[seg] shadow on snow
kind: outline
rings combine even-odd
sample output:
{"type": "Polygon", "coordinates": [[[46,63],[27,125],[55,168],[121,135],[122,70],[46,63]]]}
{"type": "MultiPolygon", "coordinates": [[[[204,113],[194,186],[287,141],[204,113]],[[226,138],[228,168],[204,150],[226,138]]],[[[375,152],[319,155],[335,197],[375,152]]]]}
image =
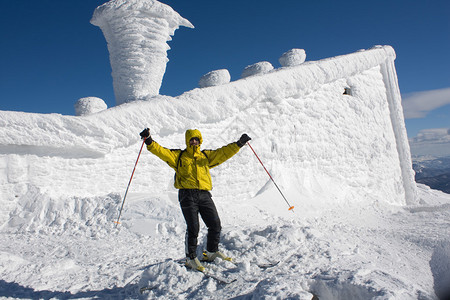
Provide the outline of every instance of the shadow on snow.
{"type": "Polygon", "coordinates": [[[9,297],[21,299],[69,299],[92,298],[122,299],[126,297],[138,297],[138,291],[139,289],[137,284],[133,284],[122,287],[116,287],[109,289],[105,289],[97,291],[86,291],[73,294],[70,292],[46,291],[48,290],[41,291],[37,291],[32,288],[22,286],[19,284],[12,282],[7,282],[3,280],[0,280],[0,297],[9,297]]]}

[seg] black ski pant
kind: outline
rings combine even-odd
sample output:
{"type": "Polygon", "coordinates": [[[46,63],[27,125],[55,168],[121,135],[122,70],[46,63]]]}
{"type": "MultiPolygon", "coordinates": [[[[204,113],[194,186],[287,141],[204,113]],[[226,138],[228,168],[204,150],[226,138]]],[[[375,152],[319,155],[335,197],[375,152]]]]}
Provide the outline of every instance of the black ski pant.
{"type": "Polygon", "coordinates": [[[221,223],[214,203],[211,197],[211,193],[205,190],[189,189],[179,189],[179,200],[184,217],[187,225],[185,245],[186,253],[186,257],[195,258],[197,255],[197,251],[198,235],[200,226],[199,221],[199,213],[208,229],[207,240],[207,251],[212,252],[217,252],[220,239],[221,223]]]}

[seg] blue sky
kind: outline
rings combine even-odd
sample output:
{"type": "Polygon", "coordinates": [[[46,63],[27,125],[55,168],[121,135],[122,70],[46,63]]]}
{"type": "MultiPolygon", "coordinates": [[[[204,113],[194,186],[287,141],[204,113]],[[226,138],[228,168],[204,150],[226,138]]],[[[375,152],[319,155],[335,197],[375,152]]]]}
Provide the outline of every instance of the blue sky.
{"type": "MultiPolygon", "coordinates": [[[[350,53],[377,45],[392,45],[397,53],[396,66],[405,107],[410,111],[420,106],[421,115],[411,114],[406,121],[409,137],[415,136],[420,129],[450,127],[450,0],[408,1],[404,0],[350,1],[243,0],[165,0],[159,1],[171,6],[194,25],[196,29],[180,28],[169,44],[172,49],[168,53],[169,61],[160,94],[175,96],[197,87],[199,78],[208,71],[224,68],[229,69],[233,81],[239,79],[242,71],[246,66],[260,61],[268,61],[279,68],[278,59],[284,52],[293,48],[305,49],[308,60],[316,60],[350,53]],[[438,89],[442,99],[436,102],[434,96],[438,89]]],[[[109,59],[106,42],[100,29],[88,23],[95,8],[108,1],[92,0],[15,0],[2,2],[2,17],[0,21],[0,110],[7,110],[46,113],[74,114],[73,104],[80,98],[90,96],[101,97],[110,107],[115,105],[109,59]]]]}

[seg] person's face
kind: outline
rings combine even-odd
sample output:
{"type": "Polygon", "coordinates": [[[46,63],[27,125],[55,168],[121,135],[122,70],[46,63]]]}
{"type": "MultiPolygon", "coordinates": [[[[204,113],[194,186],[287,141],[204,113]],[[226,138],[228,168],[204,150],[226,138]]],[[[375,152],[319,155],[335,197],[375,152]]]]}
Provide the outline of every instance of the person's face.
{"type": "Polygon", "coordinates": [[[201,143],[200,142],[199,138],[195,137],[194,137],[190,139],[189,144],[192,146],[197,146],[201,143]]]}

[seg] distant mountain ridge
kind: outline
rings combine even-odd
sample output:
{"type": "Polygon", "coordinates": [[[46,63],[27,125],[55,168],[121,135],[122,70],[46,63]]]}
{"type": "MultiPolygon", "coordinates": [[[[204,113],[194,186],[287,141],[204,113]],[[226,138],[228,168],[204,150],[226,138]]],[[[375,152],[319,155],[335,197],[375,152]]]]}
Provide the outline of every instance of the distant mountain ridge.
{"type": "Polygon", "coordinates": [[[435,129],[431,129],[421,130],[416,137],[409,139],[412,154],[413,168],[415,172],[415,178],[416,182],[424,184],[430,187],[450,194],[450,128],[437,128],[435,129]]]}
{"type": "Polygon", "coordinates": [[[413,168],[416,173],[415,178],[416,182],[424,184],[434,189],[440,190],[446,193],[450,193],[450,156],[437,158],[431,157],[420,157],[413,157],[413,168]]]}

